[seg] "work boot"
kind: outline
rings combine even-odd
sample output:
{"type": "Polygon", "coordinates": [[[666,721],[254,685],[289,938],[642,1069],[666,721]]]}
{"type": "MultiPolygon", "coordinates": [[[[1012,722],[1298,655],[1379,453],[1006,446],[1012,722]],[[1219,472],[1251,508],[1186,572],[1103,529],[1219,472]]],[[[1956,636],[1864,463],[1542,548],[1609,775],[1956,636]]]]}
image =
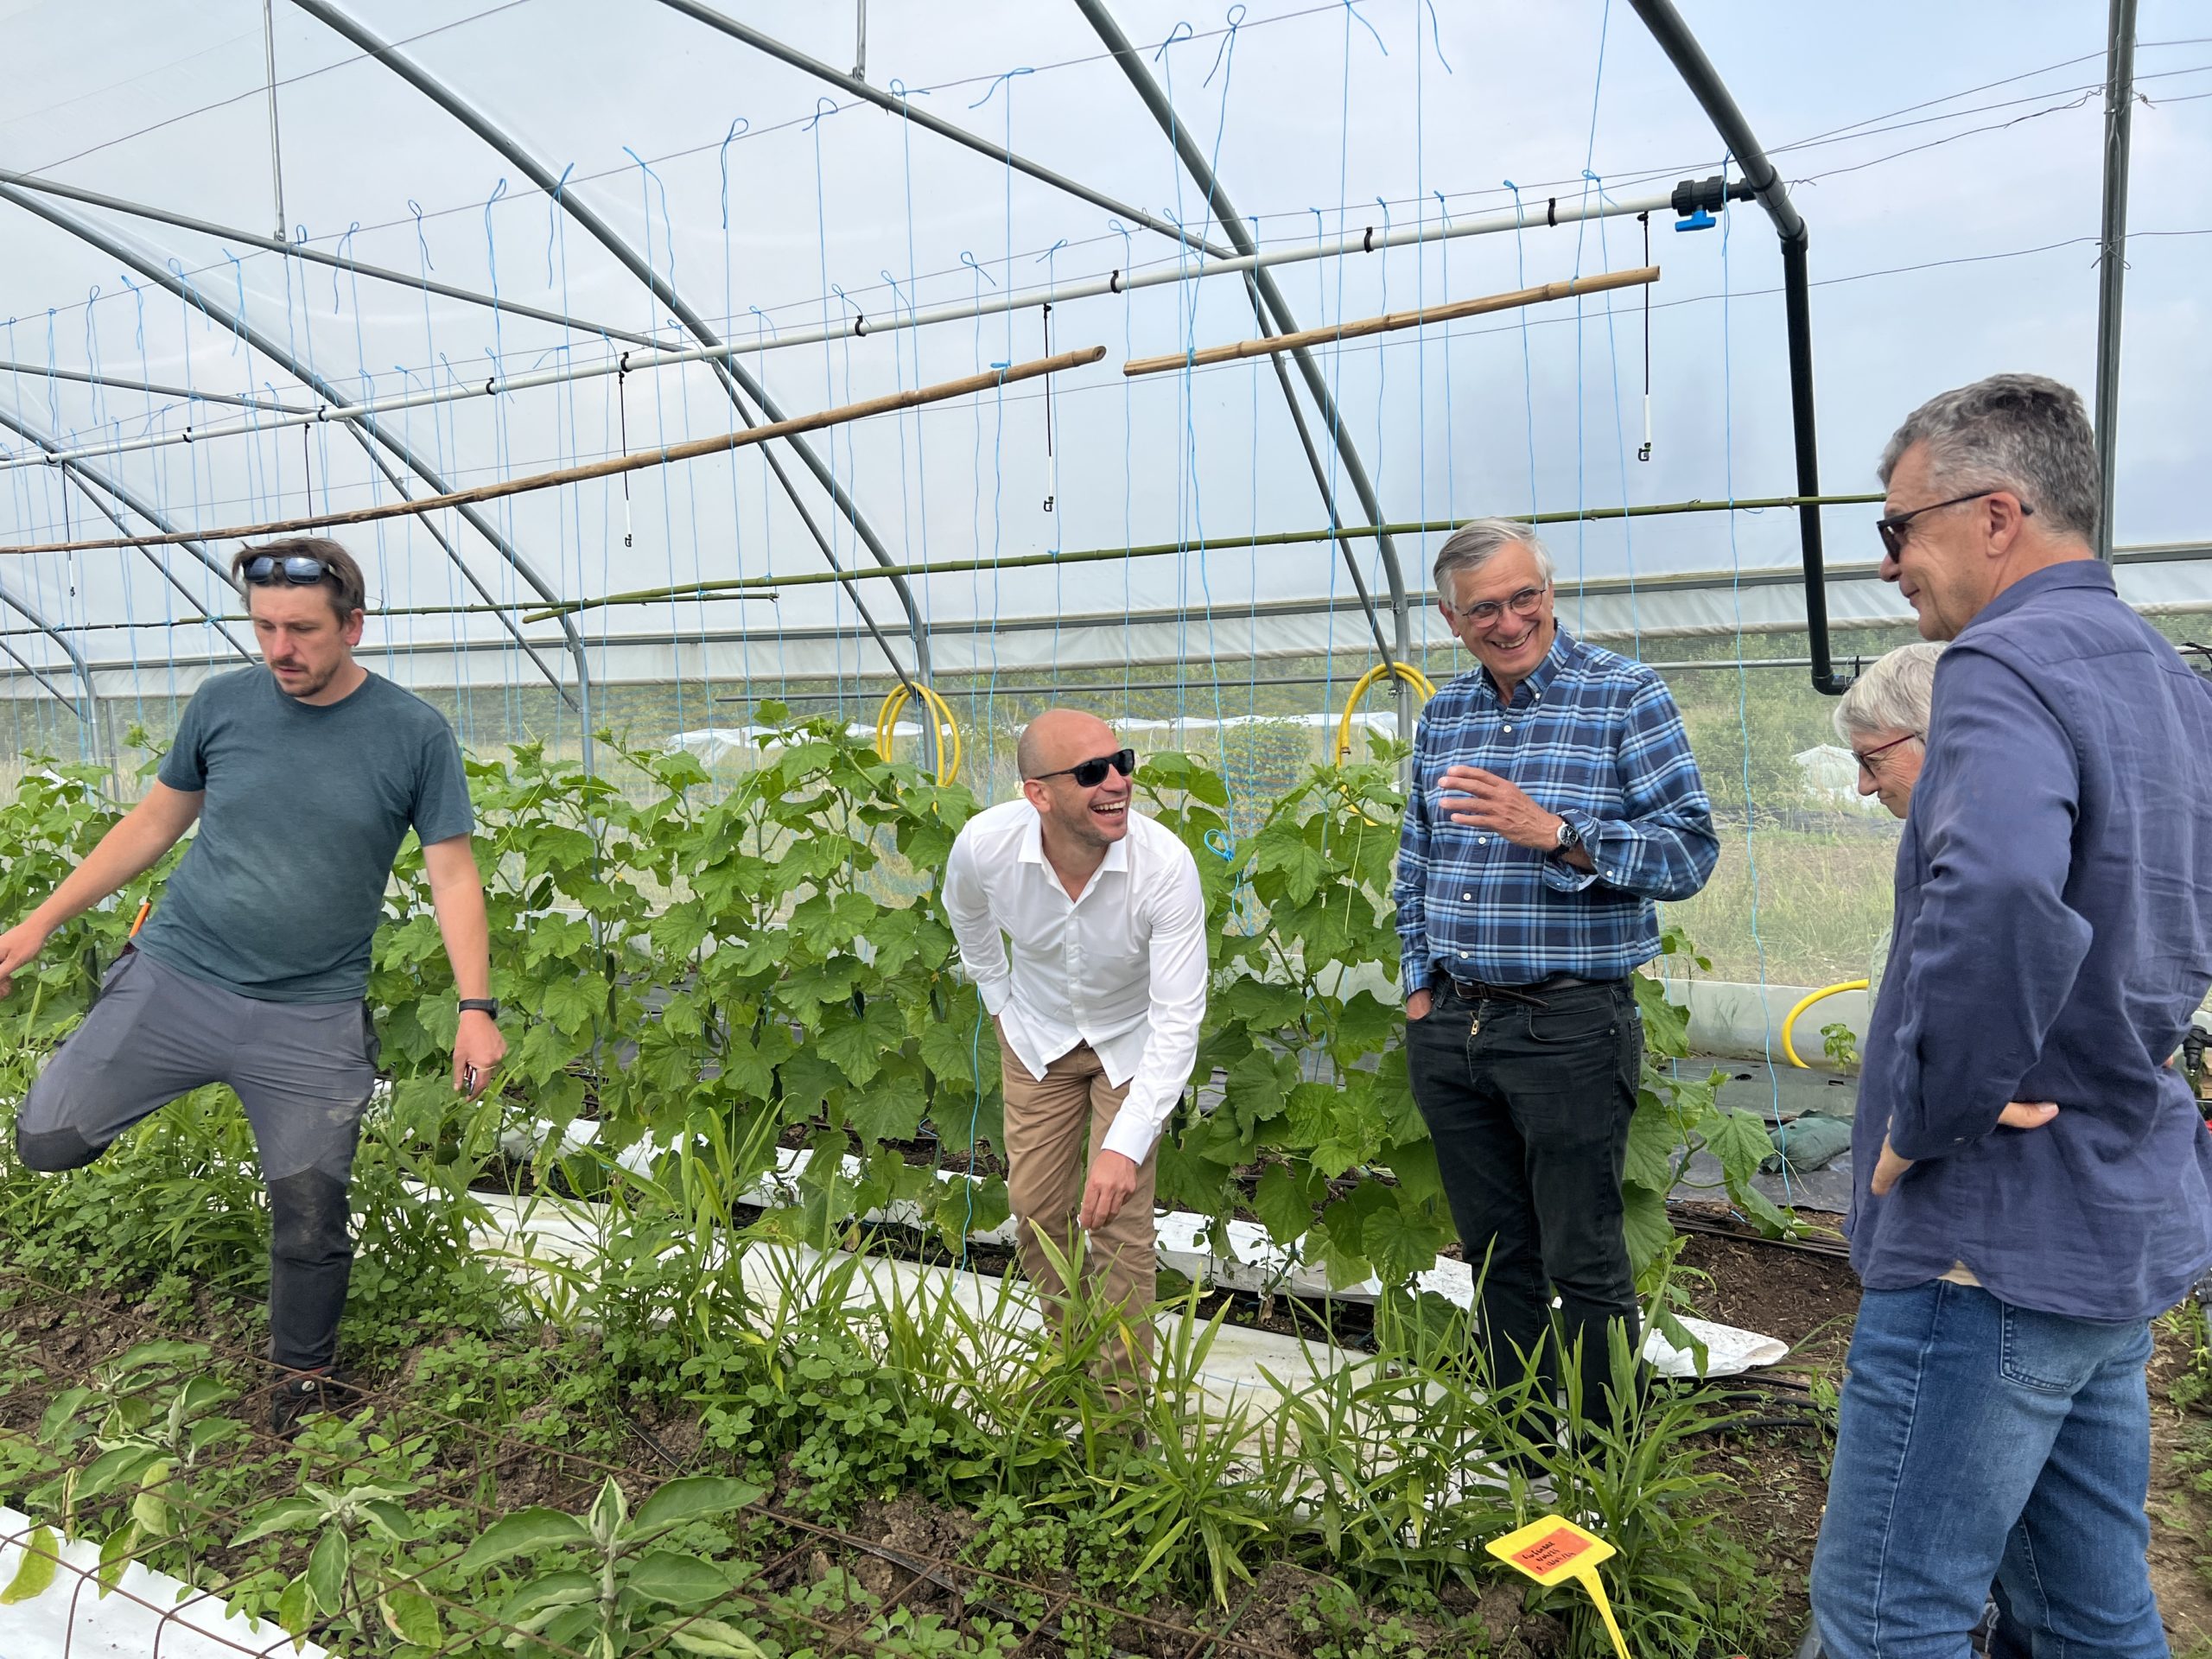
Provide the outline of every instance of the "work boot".
{"type": "Polygon", "coordinates": [[[270,1397],[269,1421],[270,1433],[280,1440],[291,1441],[305,1421],[326,1412],[338,1409],[343,1401],[357,1397],[358,1391],[327,1371],[284,1374],[270,1397]]]}

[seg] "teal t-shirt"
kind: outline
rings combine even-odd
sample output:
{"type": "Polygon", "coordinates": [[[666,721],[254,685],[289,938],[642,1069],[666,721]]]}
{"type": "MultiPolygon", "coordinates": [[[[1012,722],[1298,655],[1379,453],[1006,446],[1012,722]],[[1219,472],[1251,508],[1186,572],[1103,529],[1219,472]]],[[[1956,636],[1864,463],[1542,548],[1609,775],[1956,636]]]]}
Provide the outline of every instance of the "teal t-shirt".
{"type": "Polygon", "coordinates": [[[267,668],[251,667],[209,679],[191,699],[157,776],[175,791],[206,793],[196,836],[162,889],[137,943],[148,955],[180,972],[257,1000],[309,1004],[359,1000],[365,995],[373,931],[380,920],[394,858],[410,826],[425,845],[470,833],[474,817],[458,745],[444,716],[422,700],[372,671],[360,687],[334,705],[310,705],[285,696],[267,668]]]}

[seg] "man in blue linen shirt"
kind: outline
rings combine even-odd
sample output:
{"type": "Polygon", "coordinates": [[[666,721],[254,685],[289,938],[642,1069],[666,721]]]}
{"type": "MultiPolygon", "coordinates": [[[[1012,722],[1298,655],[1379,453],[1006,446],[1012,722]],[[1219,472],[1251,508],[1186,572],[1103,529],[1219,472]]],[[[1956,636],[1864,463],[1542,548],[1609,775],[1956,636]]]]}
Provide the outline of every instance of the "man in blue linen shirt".
{"type": "Polygon", "coordinates": [[[1886,447],[1883,573],[1914,607],[1924,637],[1953,640],[1938,664],[1927,753],[1898,853],[1893,946],[1866,1046],[1853,1144],[1866,1149],[1850,1225],[1853,1261],[1866,1287],[1849,1356],[1829,1497],[1812,1577],[1815,1612],[1828,1659],[1962,1657],[1993,1578],[2001,1618],[1999,1650],[2152,1656],[2169,1651],[2146,1570],[2149,1319],[2177,1303],[2212,1258],[2212,1147],[2183,1081],[2166,1065],[2212,976],[2212,777],[2198,759],[2212,748],[2212,692],[2117,595],[2112,573],[2092,556],[2100,497],[2094,440],[2078,395],[2044,378],[2012,373],[1940,395],[1913,413],[1886,447]]]}
{"type": "Polygon", "coordinates": [[[1533,1363],[1548,1393],[1555,1395],[1561,1371],[1549,1343],[1554,1293],[1561,1301],[1558,1344],[1580,1348],[1581,1408],[1591,1421],[1611,1421],[1608,1325],[1620,1321],[1633,1347],[1639,1321],[1620,1197],[1628,1129],[1638,1097],[1643,1035],[1630,975],[1660,950],[1654,900],[1688,899],[1709,878],[1719,853],[1708,804],[1677,709],[1660,677],[1643,665],[1575,640],[1556,624],[1550,559],[1529,530],[1513,521],[1487,518],[1465,524],[1439,550],[1434,578],[1443,619],[1478,661],[1427,704],[1418,728],[1395,884],[1411,1089],[1436,1149],[1442,1181],[1468,1261],[1480,1276],[1478,1319],[1495,1376],[1510,1382],[1533,1363]]]}

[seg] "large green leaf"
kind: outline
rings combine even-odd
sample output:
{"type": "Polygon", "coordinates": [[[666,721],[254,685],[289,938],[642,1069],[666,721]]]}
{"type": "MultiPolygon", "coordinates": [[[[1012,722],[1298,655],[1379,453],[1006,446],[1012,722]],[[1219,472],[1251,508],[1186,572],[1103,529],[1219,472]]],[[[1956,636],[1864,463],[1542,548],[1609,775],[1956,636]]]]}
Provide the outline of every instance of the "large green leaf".
{"type": "Polygon", "coordinates": [[[412,1648],[442,1648],[445,1644],[445,1627],[438,1624],[438,1605],[419,1591],[391,1591],[389,1595],[376,1596],[376,1609],[385,1619],[385,1628],[412,1648]]]}
{"type": "Polygon", "coordinates": [[[1630,976],[1643,1021],[1647,1051],[1661,1057],[1679,1059],[1688,1056],[1688,1008],[1669,1001],[1662,982],[1648,975],[1639,974],[1630,976]]]}
{"type": "Polygon", "coordinates": [[[757,1502],[767,1490],[760,1484],[729,1477],[683,1477],[664,1483],[639,1505],[632,1520],[632,1529],[640,1532],[738,1509],[757,1502]]]}
{"type": "Polygon", "coordinates": [[[305,1576],[315,1605],[325,1613],[337,1613],[343,1606],[345,1585],[351,1558],[351,1545],[343,1532],[335,1525],[325,1528],[311,1554],[305,1576]]]}
{"type": "Polygon", "coordinates": [[[668,1628],[667,1643],[682,1651],[710,1659],[769,1659],[766,1649],[743,1630],[721,1619],[695,1618],[668,1628]]]}
{"type": "Polygon", "coordinates": [[[1438,1250],[1449,1236],[1421,1207],[1398,1190],[1371,1181],[1363,1184],[1359,1192],[1382,1195],[1362,1216],[1359,1236],[1362,1249],[1386,1288],[1401,1285],[1434,1266],[1438,1250]]]}
{"type": "Polygon", "coordinates": [[[663,1549],[653,1549],[639,1558],[628,1571],[627,1582],[630,1590],[648,1599],[670,1605],[691,1606],[715,1600],[729,1593],[730,1582],[719,1570],[702,1560],[663,1549]]]}
{"type": "Polygon", "coordinates": [[[54,1581],[60,1561],[60,1544],[53,1528],[42,1525],[35,1528],[23,1547],[23,1555],[16,1573],[5,1587],[0,1587],[0,1605],[13,1605],[37,1599],[54,1581]]]}
{"type": "Polygon", "coordinates": [[[861,1135],[864,1144],[912,1141],[918,1129],[929,1102],[925,1080],[917,1062],[895,1055],[869,1084],[854,1088],[846,1097],[846,1122],[861,1135]]]}
{"type": "Polygon", "coordinates": [[[476,1537],[454,1566],[462,1574],[474,1573],[515,1556],[585,1541],[589,1535],[583,1522],[573,1515],[543,1506],[533,1506],[501,1516],[476,1537]]]}
{"type": "Polygon", "coordinates": [[[1646,1266],[1662,1257],[1672,1243],[1673,1231],[1663,1194],[1646,1186],[1631,1185],[1623,1187],[1624,1236],[1632,1267],[1640,1274],[1646,1266]]]}
{"type": "Polygon", "coordinates": [[[999,1051],[995,1029],[987,1015],[982,1015],[979,1005],[972,1007],[957,1003],[947,1019],[929,1022],[919,1037],[919,1054],[925,1066],[941,1084],[972,1085],[979,1070],[988,1075],[997,1067],[999,1051]]]}
{"type": "Polygon", "coordinates": [[[1677,1154],[1683,1140],[1675,1118],[1656,1097],[1647,1093],[1631,1116],[1626,1146],[1625,1179],[1628,1184],[1649,1189],[1664,1196],[1672,1187],[1677,1154]]]}
{"type": "Polygon", "coordinates": [[[1272,1162],[1262,1173],[1254,1191],[1252,1207],[1277,1245],[1288,1246],[1305,1236],[1313,1224],[1315,1205],[1325,1190],[1319,1177],[1309,1169],[1301,1177],[1289,1165],[1272,1162]]]}

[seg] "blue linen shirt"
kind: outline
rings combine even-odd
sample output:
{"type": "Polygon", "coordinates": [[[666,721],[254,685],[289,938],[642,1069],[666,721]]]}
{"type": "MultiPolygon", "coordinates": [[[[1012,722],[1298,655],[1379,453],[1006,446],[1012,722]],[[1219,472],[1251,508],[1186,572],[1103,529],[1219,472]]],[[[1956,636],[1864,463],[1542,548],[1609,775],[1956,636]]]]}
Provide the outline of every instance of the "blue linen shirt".
{"type": "Polygon", "coordinates": [[[1621,977],[1659,953],[1655,899],[1685,899],[1704,886],[1718,858],[1710,808],[1677,709],[1660,677],[1643,664],[1577,641],[1560,627],[1543,661],[1503,705],[1486,670],[1478,667],[1451,680],[1427,705],[1418,724],[1394,892],[1406,995],[1427,987],[1439,961],[1457,978],[1525,985],[1560,972],[1592,979],[1621,977]],[[1540,805],[1573,823],[1597,868],[1586,872],[1552,855],[1514,844],[1495,832],[1452,823],[1439,807],[1440,777],[1452,765],[1476,766],[1512,781],[1540,805]]]}
{"type": "Polygon", "coordinates": [[[1870,1289],[1908,1288],[1931,1281],[1961,1261],[2000,1300],[2056,1314],[2112,1322],[2142,1320],[2177,1304],[2212,1258],[2212,1141],[2179,1074],[2166,1066],[2212,975],[2212,689],[2118,598],[2108,569],[2086,559],[2032,573],[1992,600],[1938,661],[1928,750],[1898,852],[1892,949],[1868,1036],[1854,1132],[1856,1198],[1848,1225],[1853,1264],[1870,1289]],[[1917,1160],[1885,1197],[1872,1198],[1868,1185],[1885,1131],[1899,1156],[1917,1160]],[[2057,1102],[2058,1116],[2036,1130],[1999,1128],[1999,1113],[2013,1100],[2057,1102]]]}

